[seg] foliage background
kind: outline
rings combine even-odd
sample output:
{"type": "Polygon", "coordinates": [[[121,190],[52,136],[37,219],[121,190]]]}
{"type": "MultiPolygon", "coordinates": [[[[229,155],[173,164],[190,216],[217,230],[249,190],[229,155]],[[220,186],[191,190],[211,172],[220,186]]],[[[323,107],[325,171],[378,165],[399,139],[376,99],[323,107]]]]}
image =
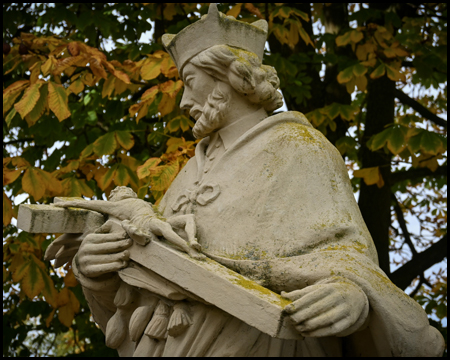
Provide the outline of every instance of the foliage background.
{"type": "MultiPolygon", "coordinates": [[[[43,259],[44,250],[58,234],[34,235],[18,231],[15,225],[19,203],[51,203],[54,196],[80,196],[102,199],[117,185],[129,185],[143,198],[156,204],[181,168],[192,155],[196,143],[191,131],[193,123],[188,114],[178,108],[184,86],[173,63],[161,44],[161,34],[178,32],[207,12],[207,3],[121,3],[23,4],[3,3],[3,14],[3,356],[117,356],[116,352],[105,347],[103,335],[93,322],[87,304],[68,264],[51,264],[43,259]],[[140,43],[139,39],[151,30],[153,35],[149,43],[140,43]]],[[[443,3],[362,3],[309,4],[221,3],[218,10],[248,22],[263,18],[269,22],[269,37],[264,62],[277,68],[287,109],[301,111],[340,151],[346,162],[361,211],[377,247],[382,268],[397,286],[405,290],[425,307],[432,323],[446,336],[447,318],[447,277],[446,273],[447,231],[446,185],[447,159],[447,5],[443,3]]]]}

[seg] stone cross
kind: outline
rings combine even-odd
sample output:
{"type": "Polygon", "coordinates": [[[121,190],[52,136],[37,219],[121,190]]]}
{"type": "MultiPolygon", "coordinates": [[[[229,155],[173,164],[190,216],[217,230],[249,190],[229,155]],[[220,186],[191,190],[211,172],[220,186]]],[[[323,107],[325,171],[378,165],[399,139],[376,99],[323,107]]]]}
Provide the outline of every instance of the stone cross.
{"type": "MultiPolygon", "coordinates": [[[[129,248],[131,260],[155,273],[186,291],[234,316],[248,324],[273,337],[284,339],[302,339],[301,335],[294,329],[283,309],[290,301],[231,270],[211,259],[197,260],[171,246],[166,241],[154,240],[145,246],[135,243],[129,248]]],[[[18,228],[31,233],[60,233],[64,234],[54,241],[51,248],[46,253],[46,260],[57,258],[56,266],[60,266],[73,258],[84,236],[100,227],[106,220],[106,216],[94,211],[77,208],[71,208],[67,209],[50,205],[23,205],[19,206],[18,228]]],[[[55,198],[55,202],[71,200],[69,198],[55,198]]],[[[125,275],[127,269],[119,271],[119,275],[125,275]]]]}

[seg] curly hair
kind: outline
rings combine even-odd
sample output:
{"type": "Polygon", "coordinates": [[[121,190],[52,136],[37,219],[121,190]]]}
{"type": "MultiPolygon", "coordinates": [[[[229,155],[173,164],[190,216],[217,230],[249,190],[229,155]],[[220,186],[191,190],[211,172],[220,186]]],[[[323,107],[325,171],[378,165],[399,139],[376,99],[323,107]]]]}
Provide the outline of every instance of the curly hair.
{"type": "Polygon", "coordinates": [[[275,68],[263,64],[256,54],[226,45],[216,45],[198,54],[190,60],[192,64],[201,68],[211,76],[232,86],[234,90],[248,98],[250,102],[263,106],[266,111],[271,112],[282,106],[282,96],[278,89],[280,84],[275,68]]]}

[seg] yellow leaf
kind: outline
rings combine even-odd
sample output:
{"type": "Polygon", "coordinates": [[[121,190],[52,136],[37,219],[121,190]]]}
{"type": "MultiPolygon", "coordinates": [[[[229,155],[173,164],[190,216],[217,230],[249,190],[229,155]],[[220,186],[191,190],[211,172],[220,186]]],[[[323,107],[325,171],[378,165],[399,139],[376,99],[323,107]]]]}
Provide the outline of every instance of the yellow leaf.
{"type": "Polygon", "coordinates": [[[175,161],[170,164],[156,167],[154,174],[152,174],[151,180],[152,186],[152,190],[165,192],[169,187],[179,171],[179,161],[175,161]]]}
{"type": "Polygon", "coordinates": [[[174,110],[176,103],[176,102],[175,98],[170,97],[169,95],[164,93],[160,102],[158,106],[158,111],[160,112],[161,116],[164,116],[170,113],[174,110]]]}
{"type": "Polygon", "coordinates": [[[23,190],[32,196],[36,201],[40,199],[44,196],[45,192],[45,185],[44,180],[37,169],[30,167],[25,171],[22,180],[22,186],[23,190]]]}
{"type": "Polygon", "coordinates": [[[65,287],[61,289],[62,290],[58,293],[57,302],[57,307],[61,307],[65,305],[69,304],[70,300],[69,293],[69,289],[66,287],[65,287]]]}
{"type": "Polygon", "coordinates": [[[41,69],[43,76],[47,76],[50,72],[53,72],[56,67],[57,60],[55,59],[53,55],[50,55],[49,57],[44,63],[41,67],[41,69]]]}
{"type": "Polygon", "coordinates": [[[166,82],[161,84],[160,85],[159,87],[162,93],[168,94],[171,98],[175,98],[178,93],[181,89],[184,83],[180,80],[175,81],[177,82],[170,80],[166,82]]]}
{"type": "Polygon", "coordinates": [[[156,158],[151,158],[149,159],[142,165],[137,168],[137,174],[139,179],[142,179],[150,175],[152,170],[156,169],[157,165],[162,161],[160,160],[162,159],[154,157],[156,158]]]}
{"type": "Polygon", "coordinates": [[[43,277],[43,271],[45,267],[44,263],[38,259],[31,253],[28,262],[28,268],[21,282],[21,288],[28,297],[32,299],[41,293],[45,286],[45,283],[43,277]]]}
{"type": "Polygon", "coordinates": [[[38,101],[40,96],[39,88],[42,86],[42,83],[36,83],[31,85],[26,89],[24,94],[21,100],[17,103],[14,106],[16,110],[21,116],[24,119],[27,114],[32,110],[38,101]]]}
{"type": "Polygon", "coordinates": [[[242,4],[243,3],[241,3],[232,7],[226,14],[228,16],[234,16],[232,17],[237,18],[241,10],[242,4]]]}
{"type": "Polygon", "coordinates": [[[69,87],[69,90],[73,93],[77,95],[78,94],[84,90],[84,85],[81,79],[82,78],[79,78],[73,82],[69,87]]]}
{"type": "Polygon", "coordinates": [[[42,63],[41,61],[37,61],[32,67],[30,67],[29,71],[31,72],[30,77],[30,84],[35,84],[38,79],[38,77],[40,73],[40,68],[42,63]]]}
{"type": "Polygon", "coordinates": [[[71,116],[68,106],[68,99],[67,95],[63,86],[50,81],[48,84],[48,88],[49,92],[48,99],[49,108],[54,112],[59,121],[62,121],[67,118],[71,116]]]}
{"type": "Polygon", "coordinates": [[[63,187],[60,181],[57,179],[51,174],[41,169],[36,169],[39,174],[43,180],[45,186],[49,193],[49,196],[56,196],[61,195],[63,191],[63,187]]]}
{"type": "Polygon", "coordinates": [[[115,131],[115,136],[117,141],[120,146],[126,150],[130,150],[134,145],[134,139],[132,134],[128,131],[115,131]]]}
{"type": "Polygon", "coordinates": [[[136,118],[136,123],[139,123],[139,120],[147,115],[150,102],[141,102],[139,105],[139,110],[138,114],[136,118]]]}
{"type": "Polygon", "coordinates": [[[46,83],[41,86],[39,90],[40,96],[38,101],[34,107],[25,118],[29,127],[33,126],[40,118],[47,108],[48,106],[48,88],[47,83],[46,83]]]}
{"type": "Polygon", "coordinates": [[[6,226],[10,223],[13,216],[13,212],[12,203],[6,195],[4,191],[3,194],[3,225],[6,226]]]}
{"type": "Polygon", "coordinates": [[[161,73],[163,73],[167,78],[178,76],[178,71],[173,61],[170,56],[164,58],[161,64],[161,73]]]}
{"type": "Polygon", "coordinates": [[[89,71],[85,71],[87,72],[84,72],[81,78],[82,81],[85,85],[90,86],[94,86],[96,83],[96,81],[93,75],[89,71]]]}
{"type": "Polygon", "coordinates": [[[51,312],[49,316],[47,317],[45,321],[46,325],[46,327],[49,327],[52,320],[53,320],[56,310],[56,308],[54,308],[51,312]]]}
{"type": "Polygon", "coordinates": [[[384,49],[383,51],[387,58],[395,58],[397,56],[395,50],[389,47],[389,48],[384,49]]]}
{"type": "Polygon", "coordinates": [[[144,80],[151,80],[155,78],[160,74],[161,70],[161,64],[163,60],[162,58],[156,58],[152,57],[148,59],[142,67],[140,71],[141,78],[144,80]]]}
{"type": "Polygon", "coordinates": [[[104,191],[111,183],[115,177],[116,175],[116,171],[118,164],[116,164],[109,169],[101,176],[97,179],[98,186],[104,191]]]}
{"type": "Polygon", "coordinates": [[[29,85],[29,81],[27,80],[22,80],[16,82],[12,84],[4,90],[3,91],[3,117],[5,114],[11,107],[14,103],[17,98],[23,90],[25,88],[29,85]]]}
{"type": "Polygon", "coordinates": [[[81,195],[85,195],[86,197],[90,197],[94,195],[94,193],[90,187],[86,184],[84,179],[78,179],[74,177],[68,177],[61,181],[61,184],[63,188],[63,192],[64,196],[71,197],[81,197],[81,195]]]}
{"type": "Polygon", "coordinates": [[[350,38],[353,43],[357,43],[364,38],[364,37],[363,33],[357,30],[352,30],[350,33],[350,38]]]}
{"type": "Polygon", "coordinates": [[[306,31],[303,27],[300,27],[299,29],[299,33],[305,43],[310,45],[314,48],[315,46],[310,37],[306,31]]]}
{"type": "Polygon", "coordinates": [[[74,312],[72,307],[70,303],[59,308],[58,309],[58,318],[61,323],[67,327],[70,327],[74,318],[74,312]]]}
{"type": "Polygon", "coordinates": [[[66,286],[67,287],[73,287],[77,286],[78,283],[74,275],[72,268],[71,267],[65,276],[64,279],[64,283],[66,286]]]}
{"type": "Polygon", "coordinates": [[[114,84],[115,91],[115,95],[119,95],[128,89],[127,84],[120,79],[118,78],[116,78],[114,84]]]}
{"type": "Polygon", "coordinates": [[[115,88],[115,79],[117,79],[113,76],[109,76],[105,81],[103,85],[102,94],[102,98],[105,98],[107,95],[109,99],[111,95],[115,88]]]}
{"type": "Polygon", "coordinates": [[[394,81],[397,81],[402,80],[400,81],[405,81],[406,79],[405,75],[401,73],[396,69],[393,67],[386,64],[385,63],[386,69],[386,71],[388,78],[394,81]]]}
{"type": "Polygon", "coordinates": [[[95,57],[91,57],[89,60],[90,68],[95,76],[99,78],[103,78],[105,79],[107,78],[107,74],[105,70],[102,65],[101,60],[95,57]]]}
{"type": "Polygon", "coordinates": [[[354,177],[364,178],[363,179],[364,181],[368,186],[376,184],[380,188],[384,186],[384,181],[381,174],[379,167],[369,167],[371,168],[366,168],[354,171],[354,177]]]}
{"type": "Polygon", "coordinates": [[[300,26],[301,26],[301,23],[298,24],[300,25],[297,25],[297,23],[292,22],[290,28],[288,39],[288,45],[292,48],[294,48],[295,44],[297,44],[299,40],[299,31],[298,26],[300,26]]]}
{"type": "Polygon", "coordinates": [[[360,91],[365,91],[367,87],[368,81],[366,76],[360,76],[355,79],[355,81],[356,85],[360,91]]]}
{"type": "Polygon", "coordinates": [[[22,171],[22,169],[13,170],[11,171],[6,168],[4,168],[3,171],[3,186],[7,185],[15,181],[20,175],[22,171]]]}

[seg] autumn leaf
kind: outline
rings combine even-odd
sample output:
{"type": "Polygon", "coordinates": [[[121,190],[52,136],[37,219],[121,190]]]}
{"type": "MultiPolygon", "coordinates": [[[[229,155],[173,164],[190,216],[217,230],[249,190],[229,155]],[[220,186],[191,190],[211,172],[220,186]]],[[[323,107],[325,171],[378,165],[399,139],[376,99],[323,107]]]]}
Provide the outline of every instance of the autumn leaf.
{"type": "Polygon", "coordinates": [[[371,168],[366,168],[354,171],[353,175],[355,176],[353,177],[363,178],[364,182],[368,185],[372,185],[377,184],[378,187],[381,188],[384,186],[384,181],[381,174],[379,167],[369,167],[371,168]]]}
{"type": "Polygon", "coordinates": [[[118,166],[118,164],[116,164],[109,168],[102,176],[101,175],[97,181],[98,186],[104,191],[111,183],[115,177],[116,175],[116,170],[118,166]]]}
{"type": "Polygon", "coordinates": [[[126,150],[130,150],[134,145],[134,139],[132,134],[128,131],[115,131],[115,137],[119,145],[126,150]]]}
{"type": "Polygon", "coordinates": [[[39,90],[39,95],[40,93],[39,99],[31,111],[26,115],[25,119],[29,127],[33,126],[41,117],[45,110],[47,109],[48,105],[48,86],[46,83],[41,86],[39,90]]]}
{"type": "Polygon", "coordinates": [[[4,191],[3,194],[3,224],[4,226],[9,225],[13,216],[13,212],[12,203],[5,193],[4,191]]]}
{"type": "Polygon", "coordinates": [[[16,82],[12,84],[3,91],[3,117],[5,114],[11,107],[15,102],[17,98],[26,87],[28,86],[29,82],[28,80],[22,80],[16,82]]]}
{"type": "Polygon", "coordinates": [[[372,79],[375,79],[380,77],[384,75],[386,69],[384,64],[382,62],[370,75],[371,80],[372,79]]]}
{"type": "Polygon", "coordinates": [[[41,169],[37,168],[36,170],[39,174],[42,179],[43,179],[43,183],[50,196],[54,196],[59,195],[62,193],[63,189],[62,183],[51,174],[41,169]]]}
{"type": "Polygon", "coordinates": [[[126,186],[130,182],[130,178],[129,171],[125,165],[121,164],[119,164],[115,172],[114,181],[117,187],[118,186],[126,186]]]}
{"type": "Polygon", "coordinates": [[[157,167],[152,175],[151,180],[152,186],[152,190],[159,191],[166,191],[178,173],[179,169],[179,161],[175,161],[169,164],[157,167]]]}
{"type": "Polygon", "coordinates": [[[228,16],[234,16],[232,17],[237,18],[241,10],[242,4],[243,3],[241,3],[233,6],[226,14],[228,16]]]}
{"type": "Polygon", "coordinates": [[[140,71],[141,78],[144,80],[151,80],[157,77],[161,72],[161,64],[163,60],[163,58],[161,58],[149,57],[144,63],[140,71]]]}
{"type": "Polygon", "coordinates": [[[61,180],[61,184],[63,189],[64,196],[71,197],[80,197],[83,195],[87,197],[92,197],[94,194],[93,190],[87,185],[85,179],[79,179],[73,176],[61,180]]]}
{"type": "Polygon", "coordinates": [[[167,82],[160,84],[160,91],[163,93],[168,94],[171,98],[175,98],[178,93],[182,87],[183,83],[180,79],[175,82],[172,80],[167,81],[167,82]]]}
{"type": "Polygon", "coordinates": [[[142,179],[150,175],[152,170],[154,170],[156,167],[161,161],[161,159],[159,158],[154,157],[149,159],[142,165],[137,168],[137,174],[139,179],[142,179]]]}
{"type": "Polygon", "coordinates": [[[16,110],[21,116],[24,119],[27,114],[32,110],[38,101],[40,94],[39,89],[44,83],[40,82],[31,85],[26,89],[24,94],[21,100],[17,103],[14,106],[16,110]]]}
{"type": "Polygon", "coordinates": [[[367,145],[373,152],[385,146],[395,155],[399,154],[405,149],[406,145],[405,139],[409,130],[404,126],[399,125],[395,125],[390,127],[375,135],[368,141],[367,145]]]}
{"type": "Polygon", "coordinates": [[[117,148],[117,143],[116,139],[115,132],[110,132],[98,138],[94,143],[94,151],[98,156],[109,155],[113,153],[117,148]]]}
{"type": "Polygon", "coordinates": [[[159,110],[161,116],[164,116],[170,113],[174,110],[176,103],[176,99],[167,94],[163,94],[162,98],[159,104],[158,105],[158,112],[159,110]]]}
{"type": "Polygon", "coordinates": [[[44,196],[46,187],[44,181],[44,180],[37,169],[30,167],[25,171],[22,180],[22,186],[23,190],[31,195],[36,201],[40,199],[44,196]]]}
{"type": "Polygon", "coordinates": [[[68,106],[68,99],[67,95],[63,86],[50,81],[48,84],[49,95],[48,98],[49,107],[55,114],[59,121],[62,121],[67,118],[71,116],[68,106]]]}

